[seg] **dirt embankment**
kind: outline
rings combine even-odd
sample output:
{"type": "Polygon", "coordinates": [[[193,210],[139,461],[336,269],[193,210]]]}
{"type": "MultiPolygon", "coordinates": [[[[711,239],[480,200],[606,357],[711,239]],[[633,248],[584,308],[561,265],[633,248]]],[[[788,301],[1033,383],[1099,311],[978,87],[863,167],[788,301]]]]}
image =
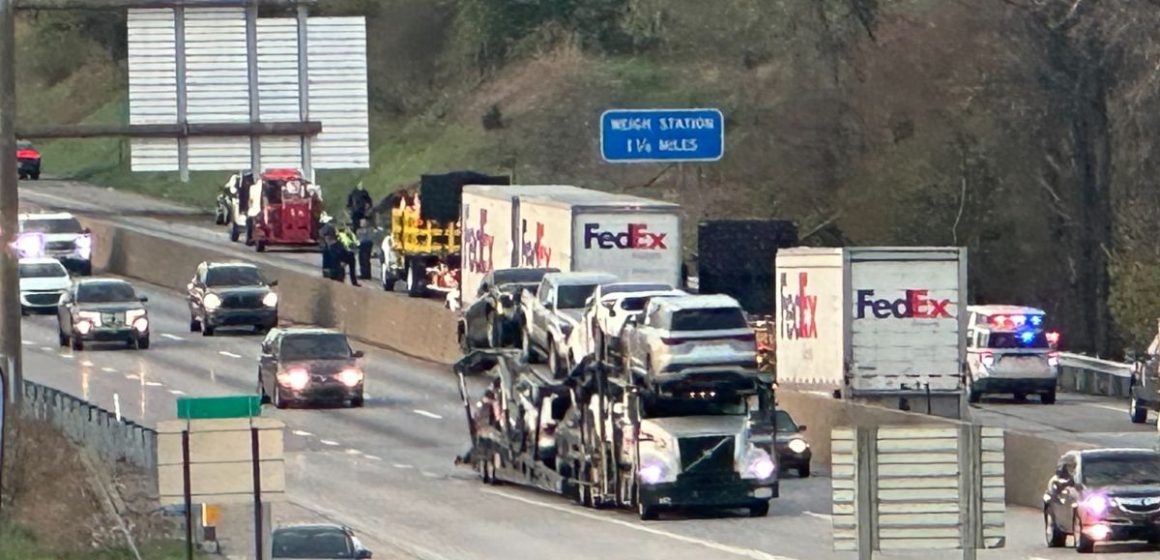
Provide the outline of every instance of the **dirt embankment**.
{"type": "Polygon", "coordinates": [[[40,549],[54,553],[72,553],[110,548],[124,549],[127,542],[122,523],[137,544],[163,539],[175,532],[172,524],[161,516],[148,480],[140,470],[125,464],[113,464],[96,459],[71,442],[50,423],[16,418],[9,414],[2,484],[0,521],[17,526],[31,534],[40,549]]]}

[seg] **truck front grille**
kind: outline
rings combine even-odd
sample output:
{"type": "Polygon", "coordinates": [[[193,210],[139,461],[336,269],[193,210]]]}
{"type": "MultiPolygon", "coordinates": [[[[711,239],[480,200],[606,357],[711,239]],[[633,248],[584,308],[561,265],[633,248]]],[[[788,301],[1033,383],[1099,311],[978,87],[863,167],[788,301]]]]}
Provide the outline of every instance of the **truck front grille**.
{"type": "Polygon", "coordinates": [[[261,308],[263,305],[264,294],[246,294],[238,295],[227,295],[222,298],[222,308],[231,309],[248,309],[261,308]]]}
{"type": "Polygon", "coordinates": [[[724,436],[707,436],[680,438],[678,442],[682,465],[682,471],[691,474],[734,471],[734,451],[735,439],[731,434],[724,436]]]}

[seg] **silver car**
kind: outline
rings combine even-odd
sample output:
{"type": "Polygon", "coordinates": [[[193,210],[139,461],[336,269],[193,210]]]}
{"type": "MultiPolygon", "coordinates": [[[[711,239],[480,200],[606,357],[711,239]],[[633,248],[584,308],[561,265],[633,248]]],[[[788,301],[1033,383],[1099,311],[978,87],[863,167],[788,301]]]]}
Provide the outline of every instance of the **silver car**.
{"type": "Polygon", "coordinates": [[[756,338],[746,319],[744,312],[736,300],[726,295],[692,295],[684,297],[655,298],[650,301],[642,318],[630,317],[621,333],[621,344],[624,350],[625,371],[642,369],[649,377],[694,366],[736,366],[756,369],[756,338]]]}

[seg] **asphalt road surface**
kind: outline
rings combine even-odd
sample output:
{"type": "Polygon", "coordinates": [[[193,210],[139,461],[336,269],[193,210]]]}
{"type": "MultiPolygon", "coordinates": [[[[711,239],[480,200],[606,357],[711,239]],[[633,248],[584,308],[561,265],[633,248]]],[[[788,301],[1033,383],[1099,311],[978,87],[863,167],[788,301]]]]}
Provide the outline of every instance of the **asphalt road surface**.
{"type": "MultiPolygon", "coordinates": [[[[793,560],[849,559],[856,555],[832,552],[829,479],[787,479],[767,518],[752,519],[737,515],[678,516],[645,523],[629,512],[586,510],[558,496],[511,486],[486,487],[469,470],[453,466],[452,460],[468,441],[455,381],[447,368],[362,346],[366,353],[368,403],[361,409],[266,411],[287,424],[286,459],[290,504],[275,506],[276,517],[288,519],[286,514],[329,518],[352,526],[382,558],[400,552],[411,557],[439,559],[564,558],[743,558],[793,560]]],[[[148,425],[174,417],[177,396],[212,396],[254,392],[258,338],[251,334],[207,337],[188,331],[188,311],[179,294],[138,284],[148,296],[154,329],[152,349],[140,351],[96,347],[75,353],[57,346],[55,317],[35,316],[25,319],[25,373],[31,380],[57,387],[112,410],[117,402],[123,415],[148,425]]],[[[1156,427],[1130,425],[1119,403],[1106,399],[1068,396],[1052,407],[1029,403],[987,403],[975,412],[988,424],[1103,442],[1110,436],[1154,442],[1156,427]]],[[[1008,508],[1006,549],[980,552],[979,558],[1071,558],[1075,552],[1050,550],[1042,546],[1040,513],[1023,508],[1008,508]]],[[[24,187],[25,200],[85,212],[87,208],[66,206],[59,201],[85,201],[89,193],[112,200],[105,190],[43,182],[24,187]]],[[[137,224],[184,236],[187,228],[227,244],[218,230],[132,217],[137,224]]],[[[879,558],[960,558],[958,552],[875,555],[879,558]]],[[[317,259],[316,255],[247,254],[262,259],[317,259]]],[[[1126,546],[1112,549],[1143,556],[1157,553],[1144,547],[1126,546]]],[[[108,217],[119,212],[114,203],[102,212],[108,217]]]]}

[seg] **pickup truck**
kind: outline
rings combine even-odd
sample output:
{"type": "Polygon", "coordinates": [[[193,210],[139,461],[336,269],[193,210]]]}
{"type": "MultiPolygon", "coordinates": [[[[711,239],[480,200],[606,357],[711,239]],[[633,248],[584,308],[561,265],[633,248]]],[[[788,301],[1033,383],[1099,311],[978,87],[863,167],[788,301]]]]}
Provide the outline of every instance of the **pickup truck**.
{"type": "Polygon", "coordinates": [[[564,374],[566,343],[567,337],[579,324],[584,307],[598,286],[618,282],[617,276],[604,273],[549,273],[544,276],[535,292],[526,290],[521,293],[520,306],[522,315],[521,326],[521,346],[525,359],[530,363],[542,356],[546,357],[550,369],[555,376],[564,374]]]}

